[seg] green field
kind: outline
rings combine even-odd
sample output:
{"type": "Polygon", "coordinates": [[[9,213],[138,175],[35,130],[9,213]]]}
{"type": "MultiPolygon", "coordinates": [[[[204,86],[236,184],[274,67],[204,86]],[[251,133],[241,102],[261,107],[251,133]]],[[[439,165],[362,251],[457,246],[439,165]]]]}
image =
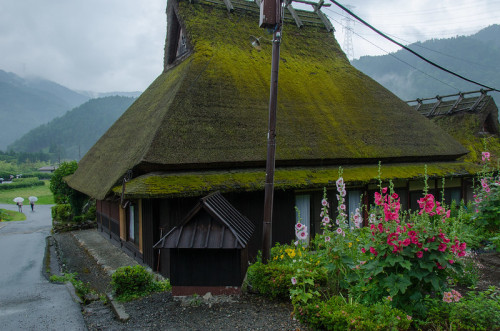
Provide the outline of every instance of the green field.
{"type": "Polygon", "coordinates": [[[20,213],[16,211],[6,210],[4,209],[0,209],[0,222],[18,221],[22,221],[26,220],[26,216],[24,213],[20,213]]]}
{"type": "MultiPolygon", "coordinates": [[[[36,196],[39,200],[34,204],[54,204],[53,195],[49,188],[50,183],[48,180],[44,180],[44,186],[37,186],[10,190],[6,190],[0,191],[0,203],[7,204],[11,204],[15,205],[15,202],[12,200],[16,197],[21,197],[25,199],[23,204],[29,206],[28,196],[36,196]]],[[[3,185],[9,185],[7,184],[0,184],[3,185]]]]}

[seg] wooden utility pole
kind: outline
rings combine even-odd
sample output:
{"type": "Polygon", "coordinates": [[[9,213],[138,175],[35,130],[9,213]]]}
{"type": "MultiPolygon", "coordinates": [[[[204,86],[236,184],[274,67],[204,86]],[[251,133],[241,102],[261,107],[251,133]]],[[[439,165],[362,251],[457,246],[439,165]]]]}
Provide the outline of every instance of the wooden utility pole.
{"type": "Polygon", "coordinates": [[[263,223],[263,242],[262,246],[263,252],[263,263],[267,263],[270,257],[270,251],[272,243],[272,217],[273,209],[274,187],[275,156],[276,146],[276,125],[277,103],[278,81],[282,20],[282,8],[283,10],[282,0],[262,0],[260,10],[260,20],[259,25],[263,28],[273,29],[273,37],[272,60],[270,89],[268,126],[266,171],[265,192],[263,223]]]}

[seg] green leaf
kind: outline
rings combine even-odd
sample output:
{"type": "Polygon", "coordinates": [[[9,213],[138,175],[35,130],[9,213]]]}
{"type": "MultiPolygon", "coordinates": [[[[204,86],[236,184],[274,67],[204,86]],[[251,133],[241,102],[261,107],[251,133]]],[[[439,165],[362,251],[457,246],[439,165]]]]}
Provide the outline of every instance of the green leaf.
{"type": "Polygon", "coordinates": [[[398,263],[404,268],[408,270],[411,270],[411,266],[412,266],[411,262],[409,260],[405,260],[398,263]]]}

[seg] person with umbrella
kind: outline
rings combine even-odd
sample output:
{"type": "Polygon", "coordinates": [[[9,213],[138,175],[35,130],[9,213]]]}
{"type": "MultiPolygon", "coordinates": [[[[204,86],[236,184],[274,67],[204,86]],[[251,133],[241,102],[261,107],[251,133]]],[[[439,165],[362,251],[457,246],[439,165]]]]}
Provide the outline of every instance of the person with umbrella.
{"type": "Polygon", "coordinates": [[[13,199],[14,203],[15,201],[18,207],[18,211],[21,212],[22,212],[22,209],[24,198],[20,197],[17,197],[13,199]]]}
{"type": "Polygon", "coordinates": [[[34,203],[37,201],[37,197],[31,196],[28,198],[30,202],[31,210],[34,211],[34,203]]]}

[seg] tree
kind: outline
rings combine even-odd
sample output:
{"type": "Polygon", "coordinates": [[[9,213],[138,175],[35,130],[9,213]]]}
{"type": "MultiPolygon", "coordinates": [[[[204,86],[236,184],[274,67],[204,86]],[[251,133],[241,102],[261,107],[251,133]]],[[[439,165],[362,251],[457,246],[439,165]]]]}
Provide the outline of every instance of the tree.
{"type": "Polygon", "coordinates": [[[78,216],[82,214],[82,210],[83,206],[88,199],[86,195],[69,187],[67,183],[65,182],[64,177],[68,176],[74,173],[78,167],[77,161],[70,161],[68,162],[64,162],[60,164],[59,168],[55,170],[51,179],[50,184],[50,189],[54,195],[54,199],[57,204],[70,204],[74,216],[78,216]]]}

